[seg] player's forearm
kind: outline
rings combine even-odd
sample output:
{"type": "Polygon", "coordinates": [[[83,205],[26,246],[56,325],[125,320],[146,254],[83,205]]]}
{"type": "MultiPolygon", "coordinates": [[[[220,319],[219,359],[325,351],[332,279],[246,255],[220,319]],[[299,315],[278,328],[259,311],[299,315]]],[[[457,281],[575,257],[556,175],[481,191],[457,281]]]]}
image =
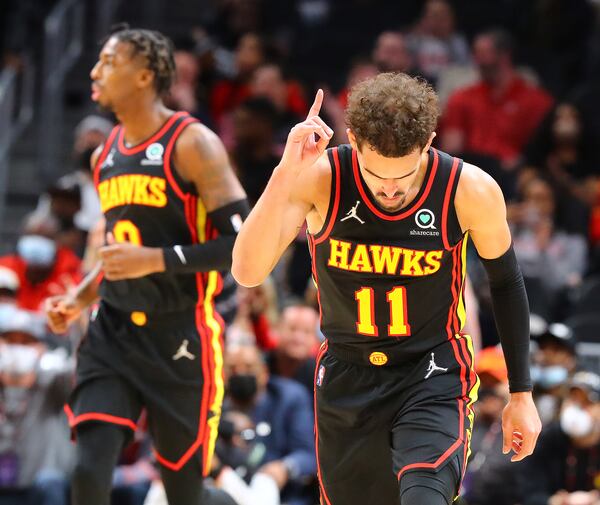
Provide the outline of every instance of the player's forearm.
{"type": "Polygon", "coordinates": [[[189,273],[228,270],[231,266],[231,257],[236,235],[225,235],[201,244],[182,246],[176,246],[162,249],[163,269],[158,271],[168,271],[176,273],[189,273]]]}
{"type": "Polygon", "coordinates": [[[228,203],[210,212],[207,217],[219,233],[217,237],[200,244],[188,245],[177,245],[162,249],[161,256],[158,260],[159,271],[168,271],[174,273],[188,273],[229,270],[231,266],[232,251],[237,233],[250,210],[247,198],[228,203]]]}
{"type": "Polygon", "coordinates": [[[97,264],[85,277],[77,287],[73,295],[73,299],[80,308],[84,309],[93,303],[99,298],[99,294],[98,290],[100,282],[100,278],[101,264],[97,264]]]}
{"type": "Polygon", "coordinates": [[[281,240],[283,228],[286,224],[284,219],[286,209],[290,203],[290,196],[293,185],[298,175],[291,170],[278,166],[275,170],[264,192],[250,213],[237,237],[233,250],[232,274],[239,284],[249,287],[260,285],[269,274],[277,262],[281,254],[281,240]]]}
{"type": "Polygon", "coordinates": [[[517,263],[512,245],[505,254],[498,258],[491,260],[482,260],[490,281],[490,287],[495,320],[507,366],[511,393],[526,392],[532,389],[529,366],[529,308],[523,278],[517,263]]]}

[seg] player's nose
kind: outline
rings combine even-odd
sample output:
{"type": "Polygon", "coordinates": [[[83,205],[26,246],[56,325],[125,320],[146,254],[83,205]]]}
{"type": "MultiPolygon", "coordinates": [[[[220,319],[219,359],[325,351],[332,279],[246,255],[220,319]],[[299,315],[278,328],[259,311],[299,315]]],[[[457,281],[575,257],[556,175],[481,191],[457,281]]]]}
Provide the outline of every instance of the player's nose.
{"type": "Polygon", "coordinates": [[[387,197],[390,198],[394,197],[398,190],[398,188],[395,182],[383,182],[382,185],[382,190],[387,197]]]}
{"type": "Polygon", "coordinates": [[[100,62],[97,62],[91,70],[90,73],[90,78],[93,80],[97,80],[99,77],[99,68],[100,62]]]}

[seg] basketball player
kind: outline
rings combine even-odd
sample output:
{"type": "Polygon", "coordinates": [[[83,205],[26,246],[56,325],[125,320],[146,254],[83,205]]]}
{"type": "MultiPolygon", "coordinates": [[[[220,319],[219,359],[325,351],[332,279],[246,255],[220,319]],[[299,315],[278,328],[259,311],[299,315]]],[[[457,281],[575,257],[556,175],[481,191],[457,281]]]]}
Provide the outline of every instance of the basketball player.
{"type": "Polygon", "coordinates": [[[106,222],[107,245],[100,250],[103,276],[100,286],[92,274],[74,294],[47,300],[47,312],[52,330],[61,333],[92,301],[101,300],[78,353],[76,385],[66,410],[77,440],[77,459],[72,486],[73,505],[109,505],[112,472],[125,443],[129,441],[143,407],[147,410],[149,427],[170,505],[230,503],[221,496],[205,498],[201,476],[208,474],[217,433],[223,393],[222,364],[222,323],[212,304],[221,284],[217,271],[228,270],[236,232],[248,211],[247,199],[231,168],[224,148],[217,136],[186,113],[169,111],[160,99],[169,89],[174,75],[173,44],[159,32],[125,28],[112,34],[102,48],[99,59],[91,72],[93,101],[114,112],[120,123],[92,157],[92,168],[106,222]]]}
{"type": "Polygon", "coordinates": [[[383,73],[353,87],[346,112],[350,144],[325,151],[333,132],[318,116],[324,94],[319,90],[306,120],[292,128],[280,163],[275,169],[268,186],[242,228],[234,246],[232,272],[237,281],[246,286],[260,285],[306,218],[315,280],[318,285],[322,330],[327,339],[318,356],[315,385],[317,456],[323,505],[393,505],[449,505],[457,495],[468,454],[478,382],[473,369],[473,352],[469,336],[460,333],[466,316],[463,295],[467,239],[471,238],[489,274],[497,324],[509,370],[511,397],[503,416],[504,451],[514,450],[513,462],[532,453],[541,425],[532,398],[528,362],[528,304],[520,271],[512,248],[502,192],[492,179],[478,168],[431,147],[438,115],[437,96],[426,83],[403,74],[383,73]]]}

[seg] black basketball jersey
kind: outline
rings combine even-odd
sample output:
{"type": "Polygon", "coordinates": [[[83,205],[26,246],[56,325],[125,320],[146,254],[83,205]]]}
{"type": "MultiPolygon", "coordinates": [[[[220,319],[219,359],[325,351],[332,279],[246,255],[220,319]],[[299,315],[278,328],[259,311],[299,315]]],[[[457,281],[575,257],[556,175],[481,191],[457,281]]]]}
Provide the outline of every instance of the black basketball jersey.
{"type": "MultiPolygon", "coordinates": [[[[184,112],[177,112],[150,138],[141,144],[129,147],[125,145],[123,128],[120,124],[113,129],[95,166],[94,177],[106,223],[106,232],[112,231],[116,242],[126,241],[149,247],[164,247],[201,243],[216,236],[216,230],[212,228],[201,200],[197,197],[194,186],[183,181],[173,166],[173,150],[178,137],[188,125],[198,121],[184,112]]],[[[165,313],[193,308],[201,298],[212,297],[220,288],[221,278],[216,272],[192,274],[176,274],[165,272],[134,279],[118,281],[103,280],[100,286],[100,293],[104,301],[124,311],[152,313],[165,313]]]]}
{"type": "Polygon", "coordinates": [[[454,198],[463,162],[431,147],[426,174],[418,194],[409,205],[396,212],[389,212],[378,206],[362,177],[356,153],[348,144],[327,151],[332,170],[331,196],[325,224],[319,233],[308,236],[313,260],[313,276],[318,288],[322,330],[330,343],[357,346],[366,351],[389,350],[407,360],[414,359],[458,333],[466,321],[463,293],[466,266],[467,235],[462,233],[454,207],[454,198]]]}

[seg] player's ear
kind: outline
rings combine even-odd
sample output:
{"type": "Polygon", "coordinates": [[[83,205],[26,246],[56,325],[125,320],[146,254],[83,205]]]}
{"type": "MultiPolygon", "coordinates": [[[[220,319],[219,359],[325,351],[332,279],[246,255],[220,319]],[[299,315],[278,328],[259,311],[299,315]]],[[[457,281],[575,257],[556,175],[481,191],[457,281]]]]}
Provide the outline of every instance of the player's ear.
{"type": "Polygon", "coordinates": [[[143,68],[139,70],[137,77],[137,83],[139,88],[145,88],[153,85],[153,83],[155,76],[154,72],[151,69],[143,68]]]}
{"type": "Polygon", "coordinates": [[[359,151],[357,142],[356,137],[349,127],[346,131],[351,146],[354,150],[359,151]]]}
{"type": "Polygon", "coordinates": [[[429,139],[427,143],[424,147],[422,151],[424,153],[428,152],[428,151],[431,146],[433,141],[436,136],[436,132],[432,132],[429,139]]]}

